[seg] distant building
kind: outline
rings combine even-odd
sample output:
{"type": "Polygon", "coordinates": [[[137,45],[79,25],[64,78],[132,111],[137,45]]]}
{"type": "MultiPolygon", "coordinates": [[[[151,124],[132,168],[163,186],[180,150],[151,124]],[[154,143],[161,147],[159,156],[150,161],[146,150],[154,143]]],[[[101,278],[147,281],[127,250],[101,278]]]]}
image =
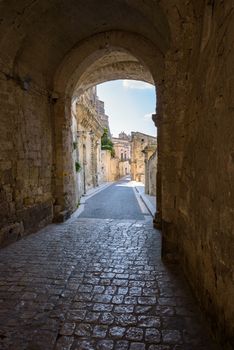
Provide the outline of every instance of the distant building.
{"type": "Polygon", "coordinates": [[[109,118],[105,113],[105,106],[103,101],[99,100],[97,96],[96,97],[96,109],[100,122],[101,123],[103,127],[108,129],[108,134],[111,139],[111,134],[109,124],[109,118]]]}
{"type": "Polygon", "coordinates": [[[76,172],[76,197],[78,202],[81,195],[91,188],[107,181],[115,181],[122,177],[130,174],[133,180],[145,183],[145,191],[149,194],[154,195],[156,191],[156,163],[157,158],[156,147],[156,138],[139,132],[133,132],[128,136],[123,130],[118,137],[111,137],[109,122],[109,118],[105,113],[105,106],[103,101],[99,100],[96,91],[96,87],[89,89],[74,102],[72,107],[73,121],[72,130],[73,128],[73,144],[74,150],[73,154],[74,162],[74,168],[76,172]],[[112,140],[114,148],[115,154],[109,149],[101,149],[101,138],[105,128],[108,130],[108,137],[112,140]]]}
{"type": "Polygon", "coordinates": [[[151,155],[153,154],[156,149],[157,145],[157,138],[143,133],[137,132],[132,132],[131,135],[131,174],[132,180],[141,182],[145,183],[146,178],[145,173],[145,148],[151,149],[151,155]]]}
{"type": "Polygon", "coordinates": [[[112,138],[112,141],[114,145],[115,153],[115,158],[117,158],[119,162],[119,176],[122,177],[126,175],[129,175],[131,171],[131,167],[130,163],[131,159],[131,137],[122,131],[119,135],[119,138],[112,138]]]}

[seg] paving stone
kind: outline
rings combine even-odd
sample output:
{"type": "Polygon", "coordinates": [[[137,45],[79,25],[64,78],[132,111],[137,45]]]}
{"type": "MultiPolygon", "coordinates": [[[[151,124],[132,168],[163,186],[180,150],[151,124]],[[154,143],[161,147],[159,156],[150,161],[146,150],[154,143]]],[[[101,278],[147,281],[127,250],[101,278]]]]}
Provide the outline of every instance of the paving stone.
{"type": "Polygon", "coordinates": [[[155,305],[157,301],[156,297],[139,297],[138,299],[138,303],[140,304],[147,305],[155,305]]]}
{"type": "Polygon", "coordinates": [[[96,325],[93,330],[93,336],[99,338],[105,338],[108,328],[107,326],[101,325],[96,325]]]}
{"type": "Polygon", "coordinates": [[[112,295],[104,294],[96,294],[98,295],[94,295],[93,300],[93,302],[108,303],[110,303],[111,299],[112,299],[112,295]]]}
{"type": "Polygon", "coordinates": [[[67,315],[67,319],[71,321],[78,322],[76,321],[81,321],[85,318],[86,312],[85,310],[70,310],[67,315]]]}
{"type": "Polygon", "coordinates": [[[140,287],[130,287],[129,290],[129,295],[134,296],[141,296],[142,294],[142,288],[140,287]]]}
{"type": "Polygon", "coordinates": [[[204,324],[200,319],[199,311],[182,276],[176,266],[166,268],[160,258],[160,235],[146,222],[107,220],[78,219],[59,225],[53,225],[0,251],[0,349],[4,345],[3,350],[41,349],[46,350],[103,350],[107,349],[122,350],[213,350],[213,344],[209,337],[204,324]]]}
{"type": "Polygon", "coordinates": [[[122,315],[117,315],[115,318],[115,320],[116,324],[124,326],[129,326],[138,324],[137,323],[137,317],[133,315],[125,314],[120,314],[122,315]]]}
{"type": "Polygon", "coordinates": [[[135,309],[135,313],[138,314],[145,314],[149,313],[152,309],[152,306],[136,306],[135,309]]]}
{"type": "Polygon", "coordinates": [[[115,295],[112,300],[112,303],[115,304],[122,304],[123,302],[124,296],[122,295],[115,295]]]}
{"type": "Polygon", "coordinates": [[[122,327],[114,326],[116,327],[112,327],[109,329],[109,333],[111,337],[116,338],[122,338],[126,330],[126,328],[122,327]]]}
{"type": "Polygon", "coordinates": [[[114,321],[114,316],[110,313],[105,312],[101,314],[100,319],[100,323],[105,324],[111,325],[114,321]]]}
{"type": "Polygon", "coordinates": [[[107,304],[97,303],[93,305],[93,310],[96,311],[111,311],[113,307],[113,305],[109,304],[107,304]]]}
{"type": "Polygon", "coordinates": [[[63,336],[59,338],[56,344],[55,350],[70,350],[74,341],[74,337],[63,336]]]}
{"type": "Polygon", "coordinates": [[[112,350],[114,347],[114,342],[111,340],[102,340],[98,342],[97,345],[97,350],[112,350]]]}
{"type": "Polygon", "coordinates": [[[88,284],[83,284],[85,285],[80,285],[78,289],[79,292],[84,293],[88,293],[92,292],[93,288],[93,286],[88,284]]]}
{"type": "Polygon", "coordinates": [[[143,290],[142,295],[145,296],[156,296],[154,295],[158,294],[158,292],[156,288],[143,288],[143,290]]]}
{"type": "Polygon", "coordinates": [[[140,340],[142,340],[143,336],[143,330],[140,328],[136,327],[132,327],[128,329],[126,333],[126,339],[135,341],[140,340]]]}
{"type": "Polygon", "coordinates": [[[120,340],[122,341],[117,341],[115,346],[114,349],[115,350],[128,350],[129,346],[129,342],[124,340],[120,340]]]}
{"type": "Polygon", "coordinates": [[[93,293],[97,294],[98,293],[103,293],[105,289],[105,287],[103,286],[96,285],[95,287],[94,285],[93,292],[93,293]]]}
{"type": "Polygon", "coordinates": [[[75,296],[74,300],[79,301],[91,301],[92,297],[92,294],[88,293],[77,293],[75,296]]]}
{"type": "Polygon", "coordinates": [[[102,313],[96,312],[87,312],[85,317],[85,321],[89,323],[89,322],[92,323],[97,322],[101,314],[102,313]]]}
{"type": "Polygon", "coordinates": [[[116,286],[127,287],[128,285],[128,280],[122,279],[114,279],[112,282],[112,284],[116,286]]]}
{"type": "MultiPolygon", "coordinates": [[[[165,345],[150,345],[149,348],[149,350],[170,350],[171,348],[169,346],[165,345]]],[[[178,349],[174,349],[172,350],[176,350],[178,349]]],[[[188,348],[187,350],[189,350],[188,348]]],[[[190,350],[192,350],[191,348],[190,350]]]]}
{"type": "Polygon", "coordinates": [[[102,278],[107,278],[111,279],[114,278],[115,274],[116,273],[109,273],[105,272],[107,273],[103,273],[99,276],[102,278]]]}
{"type": "Polygon", "coordinates": [[[160,343],[161,339],[161,334],[159,330],[155,328],[147,328],[145,332],[145,339],[147,342],[156,343],[160,343]]]}
{"type": "Polygon", "coordinates": [[[82,302],[73,302],[75,303],[71,303],[71,308],[75,310],[75,309],[82,310],[88,310],[92,305],[92,303],[82,302]]]}
{"type": "Polygon", "coordinates": [[[65,322],[62,326],[59,333],[62,335],[68,336],[73,334],[76,324],[77,323],[71,322],[73,323],[65,322]]]}
{"type": "Polygon", "coordinates": [[[114,312],[119,313],[132,313],[134,308],[134,306],[132,305],[117,305],[116,307],[115,305],[114,312]]]}
{"type": "Polygon", "coordinates": [[[126,295],[128,292],[128,288],[126,287],[119,287],[118,290],[118,294],[126,295]]]}
{"type": "Polygon", "coordinates": [[[91,325],[87,323],[81,323],[79,324],[78,324],[75,331],[75,335],[82,337],[90,337],[92,333],[92,329],[93,329],[91,325]]]}
{"type": "Polygon", "coordinates": [[[104,294],[108,294],[111,295],[115,294],[116,290],[117,292],[117,287],[115,286],[107,286],[106,288],[105,286],[105,290],[104,294]]]}
{"type": "Polygon", "coordinates": [[[74,349],[79,350],[96,350],[96,348],[95,341],[90,339],[87,339],[83,340],[77,340],[75,345],[73,347],[74,349]]]}
{"type": "Polygon", "coordinates": [[[132,344],[131,342],[130,349],[131,350],[145,350],[146,348],[144,343],[134,342],[132,344]]]}
{"type": "Polygon", "coordinates": [[[138,325],[141,327],[155,327],[159,328],[160,326],[160,318],[154,316],[150,316],[140,315],[142,316],[138,316],[138,325]]]}
{"type": "Polygon", "coordinates": [[[133,304],[131,305],[137,304],[137,298],[133,296],[125,296],[124,301],[125,304],[133,304]]]}
{"type": "Polygon", "coordinates": [[[109,279],[101,279],[99,283],[101,284],[99,285],[108,286],[111,284],[111,280],[109,279]]]}

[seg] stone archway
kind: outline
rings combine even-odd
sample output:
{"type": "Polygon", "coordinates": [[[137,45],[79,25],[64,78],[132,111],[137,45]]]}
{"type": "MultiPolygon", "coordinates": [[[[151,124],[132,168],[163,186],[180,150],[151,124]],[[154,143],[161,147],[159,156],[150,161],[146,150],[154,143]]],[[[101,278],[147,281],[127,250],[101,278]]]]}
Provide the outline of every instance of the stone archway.
{"type": "MultiPolygon", "coordinates": [[[[194,290],[214,325],[214,329],[219,329],[222,337],[232,341],[234,309],[229,301],[233,296],[233,193],[234,160],[233,153],[233,46],[233,1],[134,0],[98,1],[89,0],[11,1],[2,0],[0,4],[0,74],[1,130],[0,241],[13,241],[42,227],[51,222],[53,214],[53,194],[57,193],[61,210],[72,207],[72,199],[68,189],[73,180],[69,176],[70,166],[65,154],[70,152],[69,134],[70,122],[70,101],[78,81],[82,90],[102,77],[106,81],[114,65],[104,65],[104,56],[113,56],[107,49],[120,51],[124,49],[139,61],[119,61],[115,65],[115,75],[120,77],[125,68],[132,74],[137,71],[140,65],[148,68],[157,87],[158,106],[155,120],[158,126],[160,179],[162,184],[162,222],[164,255],[174,260],[179,260],[194,290]],[[88,69],[94,61],[103,61],[94,71],[88,69]],[[83,73],[83,81],[79,81],[83,73]]],[[[149,80],[141,71],[141,79],[149,80]]]]}
{"type": "MultiPolygon", "coordinates": [[[[71,212],[75,209],[73,167],[71,154],[72,150],[71,143],[71,120],[69,110],[71,105],[71,101],[74,97],[83,93],[86,89],[105,81],[119,79],[133,79],[142,80],[150,83],[156,84],[162,80],[163,72],[163,54],[150,41],[140,36],[135,34],[117,31],[113,31],[105,33],[101,33],[79,43],[67,56],[57,72],[54,85],[54,97],[55,101],[54,110],[55,138],[55,169],[56,169],[54,182],[55,212],[55,216],[59,216],[60,220],[69,216],[71,212]],[[155,68],[155,61],[157,61],[157,65],[155,68]]],[[[161,103],[157,100],[157,104],[161,103]]]]}

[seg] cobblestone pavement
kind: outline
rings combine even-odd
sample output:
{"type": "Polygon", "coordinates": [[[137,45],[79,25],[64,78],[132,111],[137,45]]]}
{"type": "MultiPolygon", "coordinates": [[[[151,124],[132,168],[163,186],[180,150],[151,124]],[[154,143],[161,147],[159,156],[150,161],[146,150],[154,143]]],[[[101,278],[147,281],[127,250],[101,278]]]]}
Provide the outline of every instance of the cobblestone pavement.
{"type": "Polygon", "coordinates": [[[87,349],[110,350],[204,350],[217,349],[212,344],[205,326],[187,285],[175,267],[165,266],[160,259],[160,233],[153,229],[151,223],[146,221],[128,221],[85,219],[78,219],[59,225],[52,225],[41,231],[11,245],[0,252],[0,348],[16,350],[21,349],[36,350],[87,349]]]}

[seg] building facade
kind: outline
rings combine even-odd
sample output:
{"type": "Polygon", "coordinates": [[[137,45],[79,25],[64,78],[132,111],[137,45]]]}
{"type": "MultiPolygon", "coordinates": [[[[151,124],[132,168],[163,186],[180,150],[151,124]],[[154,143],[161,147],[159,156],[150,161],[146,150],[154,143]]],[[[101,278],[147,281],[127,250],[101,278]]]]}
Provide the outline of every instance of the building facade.
{"type": "Polygon", "coordinates": [[[131,174],[132,180],[141,182],[145,183],[145,156],[144,151],[146,147],[151,150],[152,154],[156,149],[156,137],[155,137],[138,132],[132,132],[131,135],[131,174]]]}
{"type": "Polygon", "coordinates": [[[146,146],[142,152],[144,154],[145,160],[145,193],[150,195],[151,196],[156,196],[156,186],[157,166],[157,149],[155,144],[150,145],[146,146]]]}
{"type": "Polygon", "coordinates": [[[77,203],[79,202],[80,197],[90,189],[99,185],[101,178],[101,138],[104,129],[103,127],[96,109],[96,100],[97,102],[96,89],[93,88],[88,90],[83,94],[74,102],[72,110],[73,112],[73,155],[75,176],[76,182],[75,186],[77,203]]]}
{"type": "Polygon", "coordinates": [[[127,175],[130,175],[131,171],[131,164],[130,166],[131,158],[131,137],[123,132],[121,133],[120,133],[118,138],[112,138],[112,139],[114,146],[115,153],[115,157],[118,161],[119,169],[119,176],[120,178],[127,175]]]}

